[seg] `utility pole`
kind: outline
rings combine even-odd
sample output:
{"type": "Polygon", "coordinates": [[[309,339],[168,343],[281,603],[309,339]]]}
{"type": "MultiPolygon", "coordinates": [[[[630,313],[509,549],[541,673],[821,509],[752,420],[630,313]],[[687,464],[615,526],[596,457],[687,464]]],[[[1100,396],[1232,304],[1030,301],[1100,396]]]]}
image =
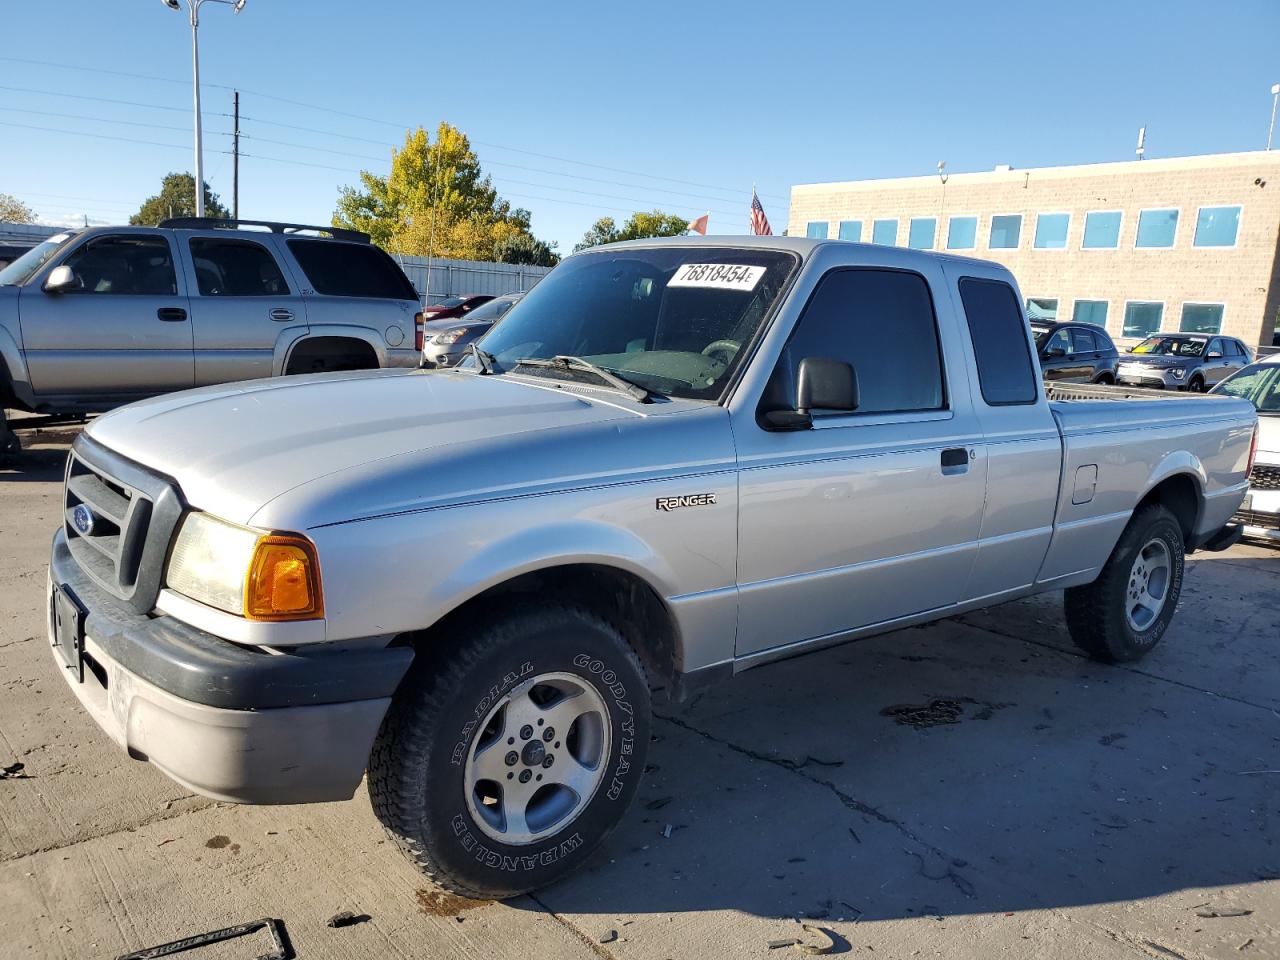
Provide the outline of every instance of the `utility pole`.
{"type": "Polygon", "coordinates": [[[240,99],[238,90],[234,91],[233,122],[233,219],[239,219],[239,205],[238,201],[239,187],[239,140],[240,136],[239,123],[239,113],[240,99]]]}
{"type": "Polygon", "coordinates": [[[1280,104],[1280,82],[1271,86],[1271,92],[1273,96],[1273,105],[1267,141],[1267,149],[1269,152],[1272,148],[1273,136],[1276,122],[1277,110],[1277,105],[1280,104]]]}

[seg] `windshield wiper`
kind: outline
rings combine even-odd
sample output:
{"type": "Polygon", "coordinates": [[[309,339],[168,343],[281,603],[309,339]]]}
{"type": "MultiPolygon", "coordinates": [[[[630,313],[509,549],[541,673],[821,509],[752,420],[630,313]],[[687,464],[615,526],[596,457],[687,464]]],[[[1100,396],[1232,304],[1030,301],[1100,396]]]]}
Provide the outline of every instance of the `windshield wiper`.
{"type": "Polygon", "coordinates": [[[480,374],[493,374],[495,369],[496,358],[492,355],[478,346],[478,341],[473,341],[467,348],[468,354],[474,357],[477,363],[480,374]]]}
{"type": "Polygon", "coordinates": [[[581,357],[562,355],[558,355],[549,359],[533,358],[521,358],[516,366],[526,365],[536,367],[568,370],[575,369],[590,373],[605,381],[610,386],[627,394],[639,402],[650,402],[654,393],[637,383],[581,357]]]}

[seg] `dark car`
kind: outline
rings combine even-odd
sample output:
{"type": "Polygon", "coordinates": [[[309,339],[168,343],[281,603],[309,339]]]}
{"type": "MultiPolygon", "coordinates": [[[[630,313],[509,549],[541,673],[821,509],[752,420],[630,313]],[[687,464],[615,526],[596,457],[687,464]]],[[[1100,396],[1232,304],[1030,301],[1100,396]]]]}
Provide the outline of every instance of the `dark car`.
{"type": "Polygon", "coordinates": [[[465,317],[473,310],[494,299],[494,295],[478,294],[470,294],[449,297],[439,303],[427,306],[423,311],[424,318],[428,323],[432,321],[465,317]]]}
{"type": "Polygon", "coordinates": [[[29,244],[25,245],[6,243],[0,243],[0,269],[22,256],[33,247],[29,244]]]}
{"type": "Polygon", "coordinates": [[[422,367],[452,367],[465,356],[468,346],[486,333],[523,297],[524,293],[514,293],[493,298],[473,310],[462,319],[436,320],[425,325],[422,367]]]}
{"type": "Polygon", "coordinates": [[[1054,381],[1100,383],[1108,384],[1116,382],[1119,352],[1104,329],[1092,324],[1066,322],[1060,323],[1031,321],[1030,325],[1034,334],[1044,379],[1054,381]]]}
{"type": "Polygon", "coordinates": [[[1251,352],[1242,342],[1234,338],[1214,334],[1169,333],[1152,335],[1127,351],[1121,360],[1117,372],[1117,382],[1144,387],[1178,389],[1199,393],[1209,389],[1252,361],[1251,352]]]}

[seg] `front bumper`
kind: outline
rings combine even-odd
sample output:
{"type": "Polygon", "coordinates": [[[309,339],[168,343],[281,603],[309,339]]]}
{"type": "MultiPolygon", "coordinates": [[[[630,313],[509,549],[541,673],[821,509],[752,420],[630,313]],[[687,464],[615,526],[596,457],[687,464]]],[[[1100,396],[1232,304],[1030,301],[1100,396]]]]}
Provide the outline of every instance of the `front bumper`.
{"type": "Polygon", "coordinates": [[[177,782],[198,793],[223,801],[266,804],[331,801],[350,798],[361,780],[374,738],[395,690],[414,657],[411,649],[401,647],[279,654],[238,646],[168,617],[151,617],[130,612],[86,578],[70,555],[62,530],[54,536],[49,573],[47,630],[52,656],[81,704],[114,741],[136,759],[148,761],[177,782]],[[70,587],[87,612],[83,622],[84,677],[59,639],[54,616],[55,588],[70,587]]]}
{"type": "Polygon", "coordinates": [[[1185,375],[1179,379],[1166,371],[1159,368],[1140,366],[1126,367],[1122,365],[1117,368],[1116,377],[1117,383],[1154,389],[1185,389],[1190,378],[1185,375]]]}

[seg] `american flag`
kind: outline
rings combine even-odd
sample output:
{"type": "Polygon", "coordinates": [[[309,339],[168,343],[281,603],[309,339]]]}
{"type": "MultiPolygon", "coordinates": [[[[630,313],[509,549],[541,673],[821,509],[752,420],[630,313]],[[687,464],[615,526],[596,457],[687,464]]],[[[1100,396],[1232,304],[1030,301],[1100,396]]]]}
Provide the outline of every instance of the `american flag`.
{"type": "Polygon", "coordinates": [[[752,235],[772,235],[772,231],[768,220],[754,187],[750,212],[752,235]]]}

